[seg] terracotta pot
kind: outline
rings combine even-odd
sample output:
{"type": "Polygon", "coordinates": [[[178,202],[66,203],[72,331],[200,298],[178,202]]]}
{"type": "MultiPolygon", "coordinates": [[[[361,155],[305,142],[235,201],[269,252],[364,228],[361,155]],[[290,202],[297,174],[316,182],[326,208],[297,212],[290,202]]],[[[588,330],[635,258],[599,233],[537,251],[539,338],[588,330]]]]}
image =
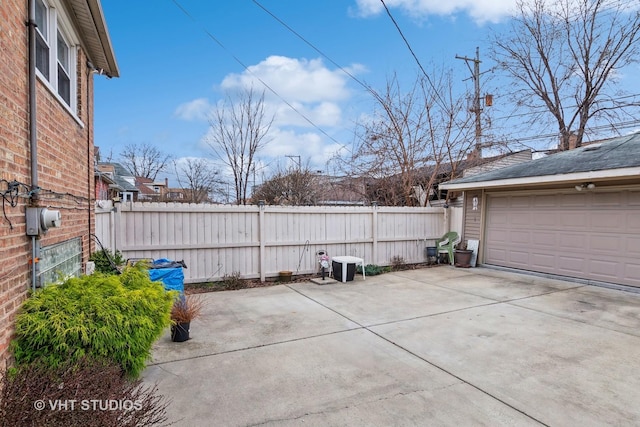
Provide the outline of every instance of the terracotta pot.
{"type": "Polygon", "coordinates": [[[292,271],[280,271],[279,274],[279,280],[282,282],[290,282],[292,277],[292,271]]]}
{"type": "Polygon", "coordinates": [[[468,250],[456,249],[454,253],[454,261],[456,267],[467,268],[471,267],[471,259],[473,252],[472,250],[468,250]]]}

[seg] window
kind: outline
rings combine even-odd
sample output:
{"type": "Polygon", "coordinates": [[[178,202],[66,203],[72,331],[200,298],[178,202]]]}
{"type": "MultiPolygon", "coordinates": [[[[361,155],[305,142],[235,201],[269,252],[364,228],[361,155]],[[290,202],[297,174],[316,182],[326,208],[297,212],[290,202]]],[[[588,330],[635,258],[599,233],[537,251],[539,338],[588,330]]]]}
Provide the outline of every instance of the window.
{"type": "Polygon", "coordinates": [[[36,67],[42,77],[53,92],[57,94],[61,101],[75,112],[76,75],[75,71],[76,51],[71,40],[69,31],[64,31],[71,26],[65,24],[65,18],[60,8],[56,8],[53,2],[47,3],[43,0],[35,0],[35,18],[37,26],[36,37],[36,67]]]}
{"type": "Polygon", "coordinates": [[[58,68],[57,72],[58,82],[58,93],[65,101],[70,106],[71,87],[70,66],[70,48],[60,32],[58,30],[57,45],[57,56],[58,68]]]}
{"type": "Polygon", "coordinates": [[[49,55],[48,32],[48,12],[46,7],[41,0],[37,0],[35,8],[37,30],[36,33],[36,67],[48,81],[49,79],[49,55]]]}

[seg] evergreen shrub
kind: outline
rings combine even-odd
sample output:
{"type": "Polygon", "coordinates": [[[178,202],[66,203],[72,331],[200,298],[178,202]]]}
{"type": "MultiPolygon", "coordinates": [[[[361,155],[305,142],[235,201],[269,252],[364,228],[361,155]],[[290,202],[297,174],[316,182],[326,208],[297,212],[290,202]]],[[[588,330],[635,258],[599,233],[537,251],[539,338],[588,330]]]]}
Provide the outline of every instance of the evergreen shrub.
{"type": "Polygon", "coordinates": [[[89,260],[94,262],[96,267],[96,271],[101,273],[108,274],[115,274],[119,272],[117,268],[123,265],[125,261],[119,249],[112,253],[108,252],[104,249],[91,253],[89,260]]]}
{"type": "Polygon", "coordinates": [[[99,273],[78,278],[71,278],[59,285],[50,285],[38,291],[25,301],[16,319],[15,338],[12,344],[13,355],[18,366],[39,360],[52,368],[60,366],[63,362],[80,360],[84,356],[109,360],[120,366],[125,373],[136,378],[144,368],[151,351],[151,346],[161,335],[164,329],[171,324],[170,311],[177,293],[165,291],[161,282],[152,282],[146,270],[140,266],[125,267],[123,274],[107,276],[99,273]]]}

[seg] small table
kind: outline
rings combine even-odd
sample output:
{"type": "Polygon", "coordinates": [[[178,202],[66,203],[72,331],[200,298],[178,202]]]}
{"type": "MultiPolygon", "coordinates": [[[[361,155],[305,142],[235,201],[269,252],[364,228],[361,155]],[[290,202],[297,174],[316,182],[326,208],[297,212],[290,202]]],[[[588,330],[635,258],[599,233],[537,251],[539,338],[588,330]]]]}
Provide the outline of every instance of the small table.
{"type": "Polygon", "coordinates": [[[342,273],[341,277],[343,283],[347,281],[347,265],[352,264],[361,265],[362,268],[363,280],[367,277],[365,277],[364,259],[352,256],[336,256],[331,258],[334,262],[341,263],[342,269],[342,273]]]}

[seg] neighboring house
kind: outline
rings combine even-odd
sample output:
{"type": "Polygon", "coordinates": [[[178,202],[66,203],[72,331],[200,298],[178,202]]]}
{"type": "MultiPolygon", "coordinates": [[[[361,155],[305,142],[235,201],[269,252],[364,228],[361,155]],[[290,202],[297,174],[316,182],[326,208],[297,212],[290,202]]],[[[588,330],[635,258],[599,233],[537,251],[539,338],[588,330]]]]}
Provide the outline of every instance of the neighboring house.
{"type": "Polygon", "coordinates": [[[4,212],[0,221],[0,257],[2,264],[0,275],[0,365],[9,358],[8,347],[12,336],[15,315],[30,288],[57,280],[59,274],[80,274],[91,252],[95,221],[93,200],[95,196],[93,128],[94,112],[93,76],[97,73],[116,78],[119,73],[100,3],[96,0],[30,0],[32,1],[0,1],[0,45],[2,53],[0,64],[0,187],[4,200],[4,212]],[[45,221],[41,221],[42,208],[49,208],[45,221]]]}
{"type": "Polygon", "coordinates": [[[465,191],[463,239],[480,239],[479,263],[569,277],[595,282],[603,282],[640,287],[640,132],[559,153],[502,169],[458,179],[441,185],[449,191],[465,191]]]}
{"type": "Polygon", "coordinates": [[[138,199],[140,201],[160,202],[165,200],[168,189],[168,179],[165,178],[165,182],[158,182],[148,178],[142,177],[135,177],[135,187],[139,190],[138,199]]]}
{"type": "MultiPolygon", "coordinates": [[[[439,165],[438,172],[435,176],[431,192],[428,196],[429,198],[428,206],[435,207],[441,207],[445,205],[457,207],[462,207],[464,202],[463,196],[461,192],[454,191],[450,192],[439,185],[452,179],[452,174],[456,177],[460,176],[464,177],[502,168],[521,163],[530,161],[532,158],[532,151],[528,149],[522,151],[506,153],[488,157],[478,157],[477,153],[473,152],[465,159],[459,162],[454,169],[450,163],[443,163],[439,165]]],[[[423,186],[414,186],[414,195],[421,206],[425,206],[427,195],[423,186]]],[[[434,166],[427,168],[423,168],[420,172],[423,182],[428,182],[429,177],[434,173],[434,166]]]]}
{"type": "Polygon", "coordinates": [[[105,176],[114,181],[114,184],[110,185],[109,199],[123,202],[136,201],[138,200],[140,190],[136,186],[136,178],[127,171],[125,167],[118,163],[108,162],[99,162],[96,167],[96,169],[99,175],[105,176]]]}
{"type": "Polygon", "coordinates": [[[113,198],[118,197],[119,192],[115,189],[118,188],[116,181],[107,174],[101,172],[96,169],[94,173],[95,185],[95,197],[96,201],[107,200],[113,200],[113,198]]]}

